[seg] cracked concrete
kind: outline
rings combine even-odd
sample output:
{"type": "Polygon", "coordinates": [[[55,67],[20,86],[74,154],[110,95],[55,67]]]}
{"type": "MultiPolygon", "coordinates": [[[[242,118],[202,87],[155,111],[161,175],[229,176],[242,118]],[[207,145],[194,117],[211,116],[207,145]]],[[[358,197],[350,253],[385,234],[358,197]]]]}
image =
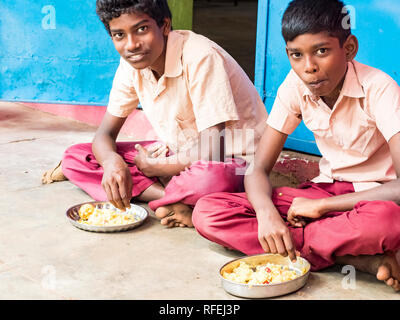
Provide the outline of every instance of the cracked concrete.
{"type": "MultiPolygon", "coordinates": [[[[85,124],[55,116],[14,103],[0,102],[0,292],[0,299],[183,299],[236,300],[240,298],[229,295],[222,289],[218,273],[219,268],[229,260],[239,257],[239,253],[227,250],[199,236],[194,229],[179,228],[165,229],[153,215],[139,228],[126,232],[107,234],[85,232],[72,226],[65,217],[66,210],[73,205],[92,200],[88,195],[67,181],[45,185],[41,184],[41,173],[57,164],[66,148],[72,144],[91,141],[96,128],[85,124]]],[[[306,286],[297,292],[277,299],[400,299],[400,295],[375,279],[373,275],[356,272],[356,289],[348,289],[342,285],[346,280],[339,265],[317,273],[312,273],[306,286]]],[[[304,155],[296,153],[288,153],[292,157],[303,159],[304,155]]],[[[119,140],[133,140],[124,135],[119,140]]]]}

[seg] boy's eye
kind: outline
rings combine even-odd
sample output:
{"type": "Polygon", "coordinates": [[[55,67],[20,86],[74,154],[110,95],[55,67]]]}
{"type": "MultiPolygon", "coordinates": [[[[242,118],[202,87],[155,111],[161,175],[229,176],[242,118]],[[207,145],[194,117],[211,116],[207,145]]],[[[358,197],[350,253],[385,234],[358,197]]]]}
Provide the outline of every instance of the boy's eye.
{"type": "Polygon", "coordinates": [[[291,54],[291,57],[297,59],[301,57],[301,53],[297,52],[295,52],[291,54]]]}
{"type": "Polygon", "coordinates": [[[114,39],[119,40],[123,38],[123,33],[115,33],[112,35],[114,39]]]}
{"type": "Polygon", "coordinates": [[[140,26],[142,27],[138,28],[138,32],[141,33],[145,32],[146,30],[147,32],[148,27],[146,26],[140,26]]]}
{"type": "Polygon", "coordinates": [[[321,48],[317,50],[317,53],[321,55],[325,54],[326,52],[327,54],[328,49],[326,48],[321,48]]]}

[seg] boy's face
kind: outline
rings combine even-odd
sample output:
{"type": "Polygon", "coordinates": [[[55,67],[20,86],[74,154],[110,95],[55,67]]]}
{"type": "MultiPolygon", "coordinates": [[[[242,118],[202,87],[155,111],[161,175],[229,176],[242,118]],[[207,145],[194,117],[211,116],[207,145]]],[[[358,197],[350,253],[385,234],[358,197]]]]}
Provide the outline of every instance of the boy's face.
{"type": "Polygon", "coordinates": [[[347,62],[354,58],[348,51],[346,45],[340,46],[339,39],[331,36],[326,32],[321,32],[316,34],[309,33],[297,36],[293,41],[287,41],[286,50],[292,67],[295,72],[301,79],[312,93],[317,96],[331,98],[336,95],[336,99],[341,88],[347,69],[347,62]]]}
{"type": "Polygon", "coordinates": [[[111,35],[114,45],[119,54],[133,67],[137,69],[141,69],[149,67],[153,68],[158,72],[163,72],[165,63],[165,52],[166,38],[170,31],[170,19],[165,19],[164,25],[159,27],[154,19],[143,13],[131,13],[129,14],[122,14],[120,17],[112,19],[109,24],[111,35]]]}

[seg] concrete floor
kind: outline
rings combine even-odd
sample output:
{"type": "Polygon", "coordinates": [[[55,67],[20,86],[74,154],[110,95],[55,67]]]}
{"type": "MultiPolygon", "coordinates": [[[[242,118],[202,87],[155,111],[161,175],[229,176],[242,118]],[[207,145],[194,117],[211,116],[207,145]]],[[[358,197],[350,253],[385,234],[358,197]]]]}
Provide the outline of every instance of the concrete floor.
{"type": "MultiPolygon", "coordinates": [[[[0,102],[0,299],[175,299],[190,300],[204,299],[217,300],[222,299],[233,300],[240,299],[226,293],[221,286],[218,271],[223,264],[240,255],[212,243],[198,235],[194,229],[181,228],[165,229],[153,216],[139,228],[126,232],[107,234],[85,232],[72,226],[65,217],[65,211],[73,205],[92,200],[89,196],[67,181],[42,186],[40,177],[45,170],[57,164],[66,148],[72,144],[91,141],[96,128],[31,109],[20,104],[0,102]]],[[[340,272],[341,268],[337,266],[318,273],[312,273],[306,286],[298,292],[275,299],[399,299],[400,295],[376,280],[372,275],[356,272],[356,289],[347,289],[342,284],[345,275],[340,272]]],[[[119,140],[128,140],[127,136],[119,140]]]]}

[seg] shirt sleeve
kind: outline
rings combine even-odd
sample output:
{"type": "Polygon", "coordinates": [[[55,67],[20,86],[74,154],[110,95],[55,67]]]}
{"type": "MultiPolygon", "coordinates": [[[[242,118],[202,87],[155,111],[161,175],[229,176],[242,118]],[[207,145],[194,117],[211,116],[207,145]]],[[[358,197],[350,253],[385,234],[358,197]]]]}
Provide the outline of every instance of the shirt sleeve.
{"type": "Polygon", "coordinates": [[[373,99],[374,101],[372,112],[376,122],[377,127],[384,137],[387,142],[396,134],[400,131],[400,87],[394,80],[390,78],[384,86],[380,86],[379,90],[375,92],[373,99]]]}
{"type": "Polygon", "coordinates": [[[239,116],[237,110],[228,73],[225,66],[223,57],[215,50],[211,50],[198,61],[191,62],[188,66],[188,80],[189,90],[193,106],[193,110],[196,120],[196,125],[199,132],[223,122],[230,121],[239,120],[239,116]]]}
{"type": "Polygon", "coordinates": [[[267,124],[276,130],[289,135],[293,132],[300,123],[302,119],[301,114],[299,96],[298,89],[295,84],[291,80],[292,76],[289,72],[289,74],[285,80],[281,85],[278,90],[272,109],[267,120],[267,124]]]}
{"type": "Polygon", "coordinates": [[[110,93],[107,111],[111,114],[117,117],[125,118],[138,106],[139,100],[135,90],[133,86],[133,80],[132,82],[133,73],[129,66],[121,57],[120,63],[116,72],[113,82],[112,88],[110,93]]]}

